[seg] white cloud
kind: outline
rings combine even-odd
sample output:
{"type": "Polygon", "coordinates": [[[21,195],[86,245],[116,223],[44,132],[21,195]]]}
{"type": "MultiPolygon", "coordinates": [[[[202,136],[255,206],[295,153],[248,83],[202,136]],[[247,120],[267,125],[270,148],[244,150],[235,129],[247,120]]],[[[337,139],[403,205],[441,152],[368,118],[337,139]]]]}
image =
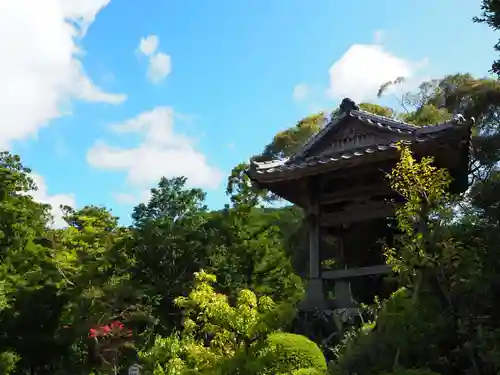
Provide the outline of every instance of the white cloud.
{"type": "Polygon", "coordinates": [[[49,195],[45,181],[43,177],[35,173],[33,173],[30,175],[38,187],[38,190],[30,192],[30,195],[38,202],[51,205],[52,207],[51,213],[53,217],[52,227],[57,228],[61,228],[67,225],[63,218],[63,213],[60,208],[60,204],[61,205],[69,206],[74,208],[76,206],[76,202],[74,194],[63,194],[49,195]]]}
{"type": "Polygon", "coordinates": [[[151,57],[149,63],[148,73],[148,77],[152,83],[158,83],[165,79],[167,75],[171,72],[171,59],[169,55],[160,52],[151,57]]]}
{"type": "Polygon", "coordinates": [[[116,202],[120,204],[127,205],[136,205],[142,203],[148,202],[151,196],[151,190],[144,189],[135,194],[131,193],[114,193],[113,196],[116,202]]]}
{"type": "Polygon", "coordinates": [[[84,36],[88,28],[94,20],[98,12],[103,8],[109,4],[110,0],[59,0],[57,1],[45,0],[44,3],[56,4],[60,8],[67,19],[79,28],[80,36],[84,36]]]}
{"type": "Polygon", "coordinates": [[[159,37],[156,35],[150,35],[148,36],[140,39],[139,50],[142,53],[147,56],[153,56],[156,51],[159,45],[159,37]]]}
{"type": "Polygon", "coordinates": [[[380,86],[384,83],[402,76],[412,81],[417,71],[427,63],[426,59],[420,62],[412,62],[396,56],[385,50],[383,46],[374,44],[370,45],[354,44],[329,69],[330,83],[327,93],[331,98],[336,100],[348,97],[358,102],[371,100],[375,99],[380,86]]]}
{"type": "Polygon", "coordinates": [[[158,52],[159,42],[159,37],[156,35],[150,35],[141,39],[137,50],[148,58],[148,68],[147,75],[149,80],[153,83],[159,83],[165,79],[170,74],[172,66],[171,57],[163,52],[158,52]]]}
{"type": "MultiPolygon", "coordinates": [[[[117,135],[131,133],[139,135],[140,141],[137,147],[129,148],[114,147],[102,141],[97,141],[87,154],[87,160],[90,165],[101,169],[125,171],[127,175],[127,181],[132,188],[140,190],[147,189],[157,183],[162,176],[169,178],[179,176],[187,177],[189,185],[212,189],[217,188],[222,178],[222,173],[216,168],[209,165],[204,155],[195,148],[193,140],[183,135],[176,133],[174,127],[174,110],[170,107],[158,107],[152,110],[141,113],[137,117],[127,120],[122,123],[110,125],[110,129],[117,135]]],[[[119,195],[114,197],[119,200],[131,202],[131,196],[119,195]]]]}
{"type": "Polygon", "coordinates": [[[126,99],[125,95],[109,94],[93,84],[85,72],[79,59],[79,42],[95,18],[98,12],[108,4],[110,0],[0,0],[0,76],[0,112],[2,116],[0,124],[0,148],[9,148],[12,141],[25,139],[36,134],[39,129],[55,118],[68,114],[68,106],[73,98],[92,102],[121,103],[126,99]]]}
{"type": "Polygon", "coordinates": [[[303,83],[302,84],[298,84],[294,87],[292,95],[293,99],[297,101],[303,101],[307,99],[310,93],[310,90],[308,85],[303,83]]]}

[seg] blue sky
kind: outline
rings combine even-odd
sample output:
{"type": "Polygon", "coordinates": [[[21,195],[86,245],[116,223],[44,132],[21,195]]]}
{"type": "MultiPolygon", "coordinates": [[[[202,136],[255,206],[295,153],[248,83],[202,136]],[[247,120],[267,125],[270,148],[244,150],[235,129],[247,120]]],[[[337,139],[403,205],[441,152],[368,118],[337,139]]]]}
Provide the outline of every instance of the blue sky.
{"type": "Polygon", "coordinates": [[[134,204],[147,198],[146,192],[163,176],[185,174],[192,185],[203,187],[208,193],[207,203],[213,208],[221,207],[227,200],[224,194],[225,178],[233,166],[260,151],[276,132],[292,125],[303,116],[319,109],[332,108],[346,95],[358,101],[373,101],[378,84],[400,75],[408,76],[413,85],[423,79],[456,72],[470,72],[479,76],[485,76],[495,56],[492,48],[498,36],[485,26],[472,23],[471,18],[479,13],[479,0],[368,1],[300,0],[183,1],[78,0],[7,0],[7,10],[0,10],[0,54],[8,57],[0,65],[0,78],[7,83],[0,91],[0,113],[4,113],[4,124],[0,126],[0,146],[19,153],[26,164],[31,167],[41,188],[35,198],[57,205],[61,202],[79,207],[88,204],[101,204],[109,207],[126,222],[134,204]]]}

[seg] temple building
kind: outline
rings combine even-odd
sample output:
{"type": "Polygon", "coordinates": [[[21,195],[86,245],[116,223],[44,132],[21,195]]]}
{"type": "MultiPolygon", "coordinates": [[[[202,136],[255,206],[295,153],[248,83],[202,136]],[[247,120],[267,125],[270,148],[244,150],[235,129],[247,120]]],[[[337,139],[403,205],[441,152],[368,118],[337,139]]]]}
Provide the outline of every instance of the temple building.
{"type": "MultiPolygon", "coordinates": [[[[453,177],[452,190],[456,193],[465,191],[468,185],[468,171],[471,121],[466,121],[462,115],[456,115],[448,122],[420,127],[363,111],[351,100],[347,98],[342,101],[339,114],[332,119],[298,151],[288,158],[266,162],[252,161],[248,174],[255,184],[302,208],[307,218],[309,237],[309,277],[306,297],[302,305],[302,310],[337,310],[356,309],[358,301],[354,299],[351,284],[357,280],[375,277],[375,281],[392,271],[384,262],[381,246],[376,243],[380,237],[390,240],[391,230],[387,224],[389,218],[394,217],[396,206],[404,201],[390,188],[386,176],[399,160],[398,142],[408,145],[416,158],[432,156],[436,166],[447,169],[453,177]],[[324,291],[333,292],[334,301],[328,302],[324,291]],[[326,268],[324,261],[334,259],[334,265],[326,268]]],[[[355,294],[361,300],[377,292],[361,286],[355,294]]]]}

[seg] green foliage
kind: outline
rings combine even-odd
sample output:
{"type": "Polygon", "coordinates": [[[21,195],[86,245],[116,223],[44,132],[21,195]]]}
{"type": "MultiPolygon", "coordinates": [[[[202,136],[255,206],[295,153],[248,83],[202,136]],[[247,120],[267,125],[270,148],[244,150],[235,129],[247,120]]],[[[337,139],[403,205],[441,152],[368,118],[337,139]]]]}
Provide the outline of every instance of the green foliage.
{"type": "Polygon", "coordinates": [[[359,103],[359,108],[364,111],[382,116],[388,117],[389,118],[393,118],[395,114],[394,110],[391,108],[372,103],[359,103]]]}
{"type": "MultiPolygon", "coordinates": [[[[138,205],[133,213],[134,223],[130,228],[120,227],[117,219],[104,207],[87,206],[79,210],[64,207],[67,228],[55,230],[46,227],[50,220],[47,206],[36,203],[28,193],[36,188],[18,157],[3,152],[0,187],[3,194],[0,203],[4,214],[1,221],[0,254],[2,261],[0,268],[0,352],[18,352],[17,372],[21,374],[42,370],[49,363],[53,371],[62,370],[79,373],[103,367],[87,337],[89,328],[100,322],[120,320],[133,329],[136,345],[146,347],[157,332],[168,336],[174,328],[181,328],[181,311],[174,303],[174,299],[190,290],[192,273],[202,267],[223,272],[224,289],[230,291],[232,299],[244,287],[254,287],[263,296],[266,292],[279,297],[290,305],[299,298],[302,288],[301,281],[294,273],[284,249],[284,234],[273,226],[281,216],[254,208],[249,204],[236,204],[222,213],[209,213],[203,203],[204,191],[184,188],[185,179],[162,179],[147,203],[138,205]],[[255,210],[247,219],[246,214],[255,210]],[[231,264],[232,270],[224,267],[231,264]]],[[[276,308],[280,313],[266,315],[270,324],[277,324],[277,317],[294,311],[285,304],[276,308]]]]}
{"type": "MultiPolygon", "coordinates": [[[[423,269],[434,266],[438,260],[440,247],[436,245],[436,234],[442,221],[443,208],[448,199],[447,190],[451,180],[447,170],[439,169],[432,165],[432,158],[424,158],[418,162],[414,158],[409,149],[400,146],[401,159],[388,176],[389,183],[393,189],[405,198],[406,202],[396,213],[399,228],[404,235],[402,245],[397,249],[387,249],[386,253],[389,264],[393,265],[393,269],[409,281],[417,269],[423,269]]],[[[416,287],[420,287],[420,272],[417,277],[416,287]]]]}
{"type": "Polygon", "coordinates": [[[408,113],[403,114],[400,116],[403,121],[413,124],[418,125],[422,125],[437,124],[445,122],[451,120],[452,116],[446,108],[438,108],[433,105],[429,104],[425,104],[416,111],[408,113]]]}
{"type": "MultiPolygon", "coordinates": [[[[485,23],[491,28],[496,31],[500,29],[500,0],[482,0],[482,4],[481,7],[482,13],[481,17],[473,17],[474,22],[485,23]]],[[[500,77],[500,59],[493,62],[491,71],[499,75],[500,77]]],[[[500,54],[500,40],[493,48],[500,54]]]]}
{"type": "MultiPolygon", "coordinates": [[[[284,211],[280,210],[279,213],[256,208],[245,209],[240,206],[235,209],[222,211],[217,215],[213,215],[207,224],[214,230],[210,232],[214,235],[210,240],[209,271],[218,275],[219,286],[226,292],[234,296],[240,290],[245,288],[254,290],[258,295],[268,295],[278,301],[287,301],[298,302],[303,293],[303,285],[301,279],[296,275],[286,251],[284,238],[285,234],[274,224],[282,219],[281,215],[284,211]]],[[[291,217],[286,222],[290,223],[295,218],[291,217]]]]}
{"type": "Polygon", "coordinates": [[[195,286],[187,297],[180,297],[175,301],[184,311],[183,329],[180,334],[174,334],[166,338],[157,337],[152,348],[138,354],[146,366],[146,370],[156,375],[165,374],[253,374],[257,375],[274,374],[286,374],[302,368],[309,369],[304,373],[319,374],[326,372],[326,361],[318,346],[304,336],[282,333],[273,333],[293,318],[293,310],[290,306],[276,304],[268,297],[257,298],[255,294],[249,290],[240,291],[233,305],[227,296],[216,292],[212,285],[216,280],[214,276],[201,271],[195,274],[195,286]]]}
{"type": "Polygon", "coordinates": [[[440,314],[439,305],[431,299],[415,301],[408,289],[402,288],[381,304],[376,323],[365,324],[361,329],[349,331],[343,341],[335,351],[337,359],[331,369],[332,373],[338,375],[357,373],[358,374],[368,374],[384,372],[389,372],[400,366],[407,367],[426,367],[430,366],[439,367],[441,363],[440,352],[442,345],[446,343],[449,331],[452,327],[448,318],[440,314]]]}
{"type": "Polygon", "coordinates": [[[195,274],[195,286],[188,296],[176,298],[176,302],[184,311],[183,328],[180,335],[175,334],[165,338],[157,337],[152,348],[138,354],[153,374],[191,373],[220,374],[232,373],[245,366],[248,371],[258,372],[261,366],[252,350],[267,339],[268,334],[281,327],[293,317],[293,309],[289,306],[275,304],[270,297],[258,297],[248,289],[240,291],[233,306],[227,296],[216,292],[212,284],[216,282],[215,276],[201,271],[195,274]]]}
{"type": "Polygon", "coordinates": [[[193,272],[205,266],[207,253],[207,234],[204,228],[208,218],[207,211],[203,201],[205,194],[199,189],[185,189],[186,178],[175,178],[171,180],[162,179],[156,188],[151,190],[151,197],[146,204],[140,204],[135,208],[132,216],[134,220],[130,234],[123,244],[126,254],[133,262],[130,267],[131,283],[134,289],[140,292],[139,298],[142,305],[148,306],[152,315],[149,320],[157,325],[158,332],[165,334],[180,324],[180,313],[173,303],[174,299],[188,291],[193,272]]]}
{"type": "Polygon", "coordinates": [[[265,146],[263,153],[255,158],[259,160],[270,160],[282,158],[290,156],[295,152],[323,127],[325,119],[325,113],[321,112],[306,117],[298,121],[296,125],[286,130],[280,132],[276,134],[271,143],[265,146]]]}
{"type": "MultiPolygon", "coordinates": [[[[476,123],[472,129],[471,175],[473,182],[486,180],[495,169],[495,164],[500,158],[500,129],[498,125],[498,114],[500,99],[500,81],[489,78],[476,78],[469,74],[462,74],[458,73],[446,76],[442,78],[423,82],[417,91],[404,93],[400,101],[405,112],[396,116],[408,122],[418,125],[426,125],[439,123],[451,119],[451,114],[458,113],[469,119],[474,118],[476,123]]],[[[388,87],[402,83],[405,79],[400,79],[393,82],[388,82],[382,86],[378,96],[383,95],[388,87]]]]}
{"type": "Polygon", "coordinates": [[[467,369],[473,373],[495,373],[499,370],[498,353],[492,342],[500,338],[498,324],[490,319],[496,315],[497,308],[494,301],[482,293],[491,293],[489,282],[495,278],[491,275],[500,269],[493,253],[498,254],[497,247],[489,242],[498,233],[498,220],[491,228],[493,211],[482,199],[490,195],[492,180],[478,184],[472,189],[473,203],[478,207],[466,211],[459,217],[453,217],[452,205],[458,201],[446,192],[451,180],[448,173],[433,166],[430,158],[415,160],[408,149],[401,147],[401,160],[387,177],[391,185],[407,202],[396,212],[400,233],[396,247],[387,250],[387,260],[399,276],[400,289],[379,307],[375,324],[347,334],[342,344],[334,351],[337,357],[336,364],[331,368],[334,374],[400,373],[404,369],[430,369],[440,374],[454,374],[467,369]]]}
{"type": "MultiPolygon", "coordinates": [[[[117,319],[133,330],[129,345],[138,349],[144,374],[209,374],[214,375],[325,374],[327,364],[319,348],[305,337],[286,333],[303,292],[302,280],[307,262],[307,233],[302,212],[298,207],[263,208],[274,198],[251,183],[246,163],[238,164],[229,176],[227,188],[230,204],[220,211],[208,211],[203,190],[186,187],[186,178],[161,179],[148,200],[133,209],[133,224],[125,229],[107,208],[90,205],[77,210],[64,206],[66,229],[51,229],[49,206],[36,202],[31,194],[37,187],[19,157],[3,151],[0,156],[0,374],[99,374],[110,373],[88,335],[89,329],[117,319]]],[[[393,247],[386,250],[387,262],[395,271],[398,288],[391,296],[372,307],[374,320],[346,331],[341,343],[330,350],[335,358],[330,370],[332,374],[491,375],[500,372],[500,250],[500,195],[500,129],[499,124],[500,82],[461,73],[422,83],[416,92],[404,93],[401,100],[404,113],[372,103],[360,103],[360,109],[419,125],[441,123],[456,113],[475,118],[471,142],[470,189],[460,197],[449,194],[451,180],[448,172],[435,168],[430,158],[416,160],[408,148],[400,147],[401,159],[387,178],[392,187],[407,201],[397,212],[399,232],[393,247]]],[[[256,160],[290,156],[323,127],[323,112],[300,120],[296,126],[279,133],[256,160]]],[[[112,361],[123,371],[136,357],[131,348],[112,361]]],[[[495,21],[494,2],[484,2],[484,22],[495,21]]],[[[397,85],[403,82],[402,78],[383,86],[397,85]]]]}
{"type": "Polygon", "coordinates": [[[380,374],[383,375],[441,375],[437,373],[426,369],[398,369],[389,373],[380,374]]]}
{"type": "Polygon", "coordinates": [[[326,360],[322,352],[316,344],[304,336],[288,333],[272,333],[267,339],[264,346],[258,354],[258,360],[264,370],[261,374],[287,374],[291,373],[295,374],[300,373],[310,374],[319,373],[325,373],[327,368],[326,360]]]}
{"type": "Polygon", "coordinates": [[[293,371],[291,374],[294,375],[321,375],[325,374],[325,372],[317,369],[315,368],[304,368],[293,371]]]}
{"type": "Polygon", "coordinates": [[[0,354],[0,374],[4,375],[8,375],[14,373],[16,366],[16,364],[19,360],[19,356],[12,352],[3,352],[1,353],[0,354]]]}
{"type": "Polygon", "coordinates": [[[228,178],[226,189],[226,193],[230,198],[231,203],[235,207],[243,209],[259,205],[263,201],[269,199],[266,193],[255,186],[250,179],[247,172],[250,166],[246,163],[240,163],[232,169],[231,173],[228,178]]]}
{"type": "Polygon", "coordinates": [[[258,298],[252,291],[245,289],[239,292],[234,306],[230,306],[227,295],[216,293],[211,284],[215,282],[215,276],[202,271],[195,274],[195,287],[187,297],[178,297],[175,303],[184,309],[184,332],[194,337],[208,335],[212,337],[210,346],[213,350],[221,355],[226,355],[234,352],[243,345],[248,345],[259,340],[268,333],[278,329],[293,319],[293,308],[288,305],[277,305],[271,298],[264,296],[258,298]]]}

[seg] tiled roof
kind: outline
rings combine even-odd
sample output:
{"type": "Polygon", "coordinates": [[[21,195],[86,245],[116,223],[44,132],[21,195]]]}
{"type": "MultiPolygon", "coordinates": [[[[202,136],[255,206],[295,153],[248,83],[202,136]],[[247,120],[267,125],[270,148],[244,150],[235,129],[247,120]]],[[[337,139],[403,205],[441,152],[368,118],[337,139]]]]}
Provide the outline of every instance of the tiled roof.
{"type": "MultiPolygon", "coordinates": [[[[394,150],[397,146],[396,142],[385,144],[372,145],[350,150],[346,150],[335,155],[326,155],[305,157],[306,152],[322,138],[331,131],[344,120],[350,117],[358,120],[368,125],[383,129],[403,135],[411,136],[412,141],[405,141],[407,144],[420,143],[438,136],[440,132],[467,123],[462,115],[455,115],[452,120],[441,124],[429,125],[420,127],[386,117],[359,110],[357,106],[351,101],[351,107],[339,116],[328,123],[322,130],[312,137],[303,147],[303,148],[288,158],[264,162],[252,162],[253,173],[260,174],[286,172],[314,166],[330,164],[345,160],[385,151],[394,150]]],[[[343,103],[350,100],[344,99],[343,103]]]]}
{"type": "MultiPolygon", "coordinates": [[[[285,172],[292,171],[309,167],[320,165],[332,164],[341,161],[372,154],[397,149],[397,143],[392,142],[392,143],[381,145],[377,145],[369,146],[341,153],[337,155],[311,156],[289,164],[289,159],[285,159],[278,161],[274,161],[258,163],[253,163],[255,167],[254,171],[258,174],[285,172]]],[[[417,139],[421,142],[427,139],[417,139]]],[[[404,142],[408,144],[412,142],[404,142]]]]}
{"type": "Polygon", "coordinates": [[[325,135],[338,125],[345,119],[349,117],[355,118],[368,125],[401,134],[416,135],[431,134],[451,127],[458,124],[465,123],[465,120],[463,116],[459,115],[454,116],[452,120],[441,124],[434,124],[420,127],[400,121],[395,120],[387,117],[374,114],[357,109],[353,109],[332,120],[319,132],[312,137],[303,147],[303,148],[289,158],[290,161],[294,160],[302,156],[325,135]]]}

